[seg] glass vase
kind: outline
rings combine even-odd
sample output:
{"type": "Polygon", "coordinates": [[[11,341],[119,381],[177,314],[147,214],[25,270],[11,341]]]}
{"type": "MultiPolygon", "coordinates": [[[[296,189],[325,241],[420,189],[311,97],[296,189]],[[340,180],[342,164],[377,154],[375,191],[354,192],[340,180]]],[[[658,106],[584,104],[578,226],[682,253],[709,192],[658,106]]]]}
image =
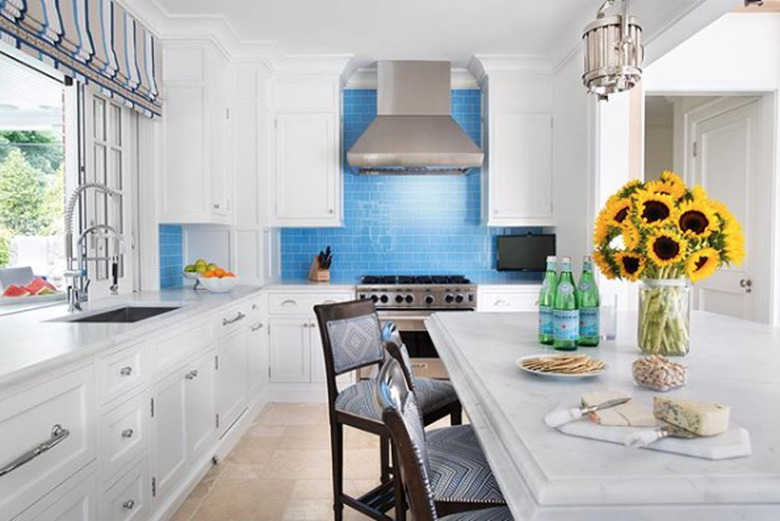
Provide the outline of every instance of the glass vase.
{"type": "Polygon", "coordinates": [[[662,279],[660,280],[643,280],[639,298],[638,344],[641,351],[647,354],[653,354],[669,356],[684,356],[689,352],[690,346],[689,340],[690,322],[690,290],[685,279],[662,279]]]}

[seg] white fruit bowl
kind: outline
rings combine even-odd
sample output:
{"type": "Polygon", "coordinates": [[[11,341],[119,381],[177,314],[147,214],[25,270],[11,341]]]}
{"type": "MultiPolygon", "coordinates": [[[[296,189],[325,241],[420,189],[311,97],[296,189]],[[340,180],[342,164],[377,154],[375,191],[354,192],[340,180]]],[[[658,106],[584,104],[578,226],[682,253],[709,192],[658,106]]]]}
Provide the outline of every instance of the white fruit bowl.
{"type": "Polygon", "coordinates": [[[228,293],[238,285],[238,278],[234,277],[216,278],[218,277],[206,278],[200,276],[198,280],[203,287],[210,292],[215,293],[228,293]]]}

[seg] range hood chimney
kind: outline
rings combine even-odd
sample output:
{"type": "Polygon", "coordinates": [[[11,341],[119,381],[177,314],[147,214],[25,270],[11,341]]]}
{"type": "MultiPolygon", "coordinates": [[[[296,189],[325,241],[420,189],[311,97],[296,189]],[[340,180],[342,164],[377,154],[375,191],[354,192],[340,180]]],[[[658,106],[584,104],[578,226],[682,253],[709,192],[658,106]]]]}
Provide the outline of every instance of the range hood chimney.
{"type": "Polygon", "coordinates": [[[472,168],[481,167],[484,157],[482,151],[464,132],[450,115],[450,63],[445,61],[379,61],[377,67],[378,73],[377,118],[349,150],[347,158],[349,164],[365,175],[398,175],[465,174],[472,168]]]}

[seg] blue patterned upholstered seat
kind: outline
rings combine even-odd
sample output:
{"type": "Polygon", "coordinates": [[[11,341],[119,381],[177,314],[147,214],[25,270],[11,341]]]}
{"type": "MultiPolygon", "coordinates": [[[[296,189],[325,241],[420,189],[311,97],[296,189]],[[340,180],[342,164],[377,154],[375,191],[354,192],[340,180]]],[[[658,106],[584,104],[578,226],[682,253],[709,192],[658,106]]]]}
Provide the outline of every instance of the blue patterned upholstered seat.
{"type": "Polygon", "coordinates": [[[430,462],[430,479],[432,491],[437,502],[470,502],[504,504],[504,499],[473,429],[470,425],[460,425],[435,430],[427,432],[427,449],[430,462]]]}
{"type": "MultiPolygon", "coordinates": [[[[338,394],[335,404],[337,411],[381,422],[381,416],[375,405],[374,396],[375,379],[361,381],[345,389],[338,394]]],[[[431,411],[444,406],[457,399],[451,384],[447,381],[420,378],[416,379],[417,386],[415,390],[416,398],[424,415],[431,411]]]]}
{"type": "Polygon", "coordinates": [[[465,512],[449,515],[439,519],[439,521],[514,521],[510,511],[507,507],[496,507],[485,509],[465,512]]]}

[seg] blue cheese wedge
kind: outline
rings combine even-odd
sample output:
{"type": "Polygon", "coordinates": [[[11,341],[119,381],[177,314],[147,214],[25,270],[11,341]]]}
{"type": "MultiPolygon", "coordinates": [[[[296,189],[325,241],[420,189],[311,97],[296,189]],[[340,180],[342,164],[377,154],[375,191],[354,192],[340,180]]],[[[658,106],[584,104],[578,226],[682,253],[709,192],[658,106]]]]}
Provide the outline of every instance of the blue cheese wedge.
{"type": "MultiPolygon", "coordinates": [[[[654,416],[652,411],[633,400],[630,400],[623,404],[589,414],[589,419],[594,422],[604,426],[643,427],[656,427],[659,423],[654,416]]],[[[628,397],[628,395],[618,391],[608,390],[586,393],[582,397],[582,404],[586,407],[598,405],[614,399],[628,397]]]]}
{"type": "Polygon", "coordinates": [[[654,401],[654,416],[659,419],[701,436],[715,436],[728,430],[730,411],[729,407],[719,404],[655,396],[654,401]]]}

